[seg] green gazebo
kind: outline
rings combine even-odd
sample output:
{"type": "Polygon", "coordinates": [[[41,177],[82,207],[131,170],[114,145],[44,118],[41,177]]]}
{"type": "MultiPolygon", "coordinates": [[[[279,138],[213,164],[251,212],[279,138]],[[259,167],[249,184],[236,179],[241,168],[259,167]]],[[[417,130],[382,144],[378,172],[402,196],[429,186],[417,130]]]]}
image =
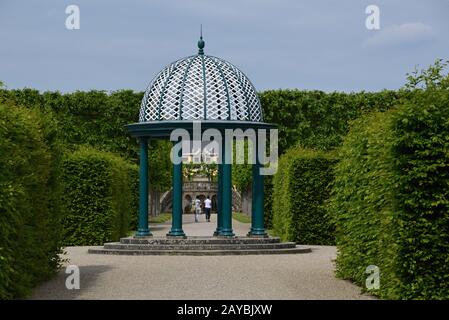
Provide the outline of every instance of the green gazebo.
{"type": "MultiPolygon", "coordinates": [[[[274,125],[263,122],[262,108],[255,89],[249,80],[237,67],[222,59],[204,54],[205,43],[201,37],[198,43],[198,54],[175,61],[158,73],[146,90],[140,108],[139,122],[127,125],[130,135],[138,139],[140,146],[140,179],[139,222],[136,237],[152,237],[148,224],[148,144],[151,139],[169,139],[174,130],[181,129],[193,136],[195,124],[201,123],[201,135],[209,129],[216,129],[224,138],[226,129],[256,130],[273,128],[274,125]]],[[[218,188],[218,207],[217,226],[213,235],[220,237],[233,237],[232,218],[232,194],[231,163],[232,143],[225,143],[224,139],[219,141],[218,188]]],[[[252,222],[248,237],[267,237],[264,227],[264,188],[263,177],[260,173],[261,164],[258,156],[252,171],[252,222]]],[[[173,163],[172,226],[166,237],[186,237],[182,224],[182,161],[173,163]]],[[[256,134],[255,151],[257,155],[258,138],[256,134]]]]}

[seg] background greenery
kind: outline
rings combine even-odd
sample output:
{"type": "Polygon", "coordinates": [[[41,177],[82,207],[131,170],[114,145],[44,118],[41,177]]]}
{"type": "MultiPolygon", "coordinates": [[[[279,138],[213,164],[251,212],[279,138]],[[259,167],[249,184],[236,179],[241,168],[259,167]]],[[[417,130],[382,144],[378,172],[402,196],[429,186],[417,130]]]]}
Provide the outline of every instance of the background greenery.
{"type": "Polygon", "coordinates": [[[330,184],[333,179],[333,166],[336,161],[334,154],[330,152],[293,148],[286,152],[281,158],[279,162],[280,171],[274,176],[273,207],[273,231],[285,241],[293,241],[301,244],[326,245],[334,244],[334,227],[328,215],[326,204],[330,191],[330,184]]]}
{"type": "Polygon", "coordinates": [[[50,114],[44,114],[36,110],[19,107],[6,103],[0,103],[0,262],[0,299],[5,299],[24,296],[39,282],[51,276],[58,269],[60,261],[58,255],[61,251],[60,223],[61,211],[59,198],[60,192],[58,182],[60,155],[60,146],[57,136],[57,124],[50,114]]]}
{"type": "MultiPolygon", "coordinates": [[[[36,90],[26,88],[24,89],[10,90],[0,89],[0,102],[7,101],[12,104],[38,109],[45,113],[53,113],[58,122],[60,127],[58,134],[66,149],[74,150],[81,144],[89,145],[99,150],[115,153],[132,163],[138,164],[138,141],[128,135],[124,126],[130,123],[137,122],[138,118],[140,103],[143,96],[143,92],[134,92],[130,90],[121,90],[109,93],[95,90],[84,92],[63,93],[58,92],[40,92],[36,90]]],[[[149,169],[150,190],[165,191],[171,186],[171,165],[169,151],[172,145],[167,141],[152,140],[149,145],[149,161],[151,165],[149,169]]]]}
{"type": "MultiPolygon", "coordinates": [[[[263,108],[265,122],[276,123],[279,129],[279,155],[284,154],[288,149],[297,147],[321,150],[334,150],[340,146],[349,129],[350,121],[370,112],[388,110],[394,106],[402,99],[406,99],[411,93],[407,91],[391,91],[347,93],[336,92],[328,93],[319,91],[294,90],[271,90],[260,93],[260,97],[263,108]]],[[[275,200],[272,195],[273,185],[273,180],[272,176],[265,176],[265,224],[268,228],[272,227],[272,207],[275,200]]],[[[240,188],[245,189],[245,177],[250,177],[250,168],[241,167],[233,176],[237,175],[240,182],[240,188]],[[241,172],[246,170],[246,174],[241,172]]]]}
{"type": "MultiPolygon", "coordinates": [[[[331,243],[334,226],[338,250],[338,274],[363,286],[366,265],[375,264],[381,268],[381,289],[375,293],[388,298],[445,298],[449,296],[448,266],[449,132],[448,107],[449,76],[442,73],[449,65],[439,59],[434,65],[411,73],[403,90],[393,91],[349,93],[290,90],[273,90],[260,93],[265,121],[279,124],[281,165],[275,178],[265,178],[265,222],[267,227],[273,226],[283,238],[306,243],[331,243]],[[329,207],[324,206],[329,194],[328,182],[332,182],[332,199],[329,207]],[[331,152],[336,149],[339,156],[335,171],[331,170],[334,159],[331,152]]],[[[137,142],[126,134],[124,125],[136,121],[143,93],[124,90],[108,93],[101,91],[78,92],[62,94],[58,92],[40,92],[31,89],[11,90],[0,89],[0,293],[0,299],[25,296],[34,285],[54,272],[59,264],[58,254],[62,245],[61,229],[66,243],[98,244],[117,238],[136,226],[137,210],[137,142]],[[90,222],[105,231],[89,227],[90,222]]],[[[166,191],[171,183],[170,143],[162,141],[152,141],[150,145],[150,192],[166,191]]],[[[242,191],[251,183],[250,165],[238,165],[233,169],[233,182],[242,191]]]]}
{"type": "Polygon", "coordinates": [[[340,160],[336,167],[331,209],[335,216],[338,249],[337,274],[364,286],[366,277],[365,269],[369,264],[380,267],[380,289],[374,292],[384,299],[447,299],[449,295],[449,275],[447,268],[449,261],[449,92],[449,76],[441,74],[446,65],[438,63],[423,72],[411,75],[405,88],[414,94],[400,102],[397,108],[385,113],[375,113],[355,121],[340,151],[340,160]]]}
{"type": "Polygon", "coordinates": [[[120,237],[126,236],[130,226],[130,216],[136,213],[136,203],[133,195],[135,182],[129,181],[137,176],[137,174],[129,175],[130,171],[138,171],[138,166],[129,164],[121,158],[109,153],[85,147],[81,147],[76,151],[67,155],[62,163],[62,175],[63,195],[62,200],[65,205],[65,213],[62,221],[63,229],[63,245],[101,245],[106,242],[118,241],[120,237]]]}

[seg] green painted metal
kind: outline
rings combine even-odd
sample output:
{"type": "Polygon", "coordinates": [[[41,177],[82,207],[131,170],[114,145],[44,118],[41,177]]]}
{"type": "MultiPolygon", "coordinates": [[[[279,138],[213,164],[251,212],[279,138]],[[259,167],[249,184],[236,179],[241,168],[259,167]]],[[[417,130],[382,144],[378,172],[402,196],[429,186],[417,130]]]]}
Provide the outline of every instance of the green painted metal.
{"type": "Polygon", "coordinates": [[[203,40],[202,33],[202,27],[201,30],[200,39],[197,44],[199,49],[198,54],[199,55],[204,55],[204,53],[205,41],[203,40]]]}
{"type": "Polygon", "coordinates": [[[223,218],[222,211],[222,199],[221,201],[222,193],[222,186],[223,168],[221,163],[219,163],[218,166],[218,182],[217,203],[217,227],[214,233],[214,237],[220,234],[222,229],[222,216],[223,218]]]}
{"type": "Polygon", "coordinates": [[[148,224],[148,139],[145,137],[139,137],[140,151],[140,165],[139,188],[139,219],[138,229],[135,235],[141,237],[144,236],[151,236],[148,224]]]}
{"type": "Polygon", "coordinates": [[[231,145],[227,145],[224,141],[222,144],[222,153],[224,161],[222,164],[222,176],[223,174],[222,183],[222,227],[219,236],[232,237],[234,236],[232,225],[232,168],[231,164],[229,160],[231,159],[230,154],[232,151],[231,145]]]}
{"type": "MultiPolygon", "coordinates": [[[[185,129],[191,134],[193,130],[193,120],[173,120],[169,121],[165,120],[163,121],[154,121],[134,123],[125,126],[131,136],[136,137],[145,136],[155,138],[168,138],[173,130],[180,128],[185,129]]],[[[249,128],[258,129],[266,129],[275,128],[277,125],[268,123],[247,121],[233,120],[204,120],[200,122],[203,131],[210,128],[215,128],[219,130],[230,129],[240,129],[245,130],[249,128]]]]}
{"type": "Polygon", "coordinates": [[[212,60],[219,71],[221,76],[224,83],[227,100],[228,110],[228,120],[231,120],[231,105],[230,100],[228,87],[226,79],[222,70],[218,63],[213,59],[210,60],[212,60]]]}
{"type": "Polygon", "coordinates": [[[182,207],[182,162],[178,164],[173,164],[173,172],[172,183],[173,187],[172,198],[172,226],[170,231],[166,236],[177,237],[185,237],[185,234],[182,228],[182,216],[183,212],[182,207]]]}
{"type": "Polygon", "coordinates": [[[185,84],[189,70],[190,70],[191,65],[197,56],[192,56],[191,60],[190,60],[186,69],[184,73],[183,78],[181,85],[181,92],[179,104],[179,118],[181,121],[182,117],[182,105],[185,88],[185,84]]]}
{"type": "MultiPolygon", "coordinates": [[[[260,169],[262,166],[257,156],[256,159],[256,163],[252,167],[252,219],[250,233],[249,231],[248,236],[261,237],[266,237],[267,235],[265,231],[264,224],[264,176],[260,174],[260,169]]],[[[257,144],[255,149],[257,153],[257,144]]]]}
{"type": "Polygon", "coordinates": [[[256,197],[254,191],[255,193],[257,189],[256,182],[257,184],[257,179],[254,179],[256,172],[254,171],[258,170],[258,166],[254,164],[252,166],[252,174],[251,189],[252,193],[251,214],[251,227],[249,232],[248,235],[250,235],[257,218],[256,217],[256,209],[255,211],[256,205],[256,197]]]}

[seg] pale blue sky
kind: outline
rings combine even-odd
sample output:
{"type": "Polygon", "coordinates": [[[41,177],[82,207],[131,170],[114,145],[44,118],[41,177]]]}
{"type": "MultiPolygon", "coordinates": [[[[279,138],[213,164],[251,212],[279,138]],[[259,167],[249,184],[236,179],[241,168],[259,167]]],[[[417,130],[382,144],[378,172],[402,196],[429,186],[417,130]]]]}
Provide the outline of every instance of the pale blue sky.
{"type": "Polygon", "coordinates": [[[327,91],[376,91],[384,88],[397,90],[405,81],[405,74],[417,66],[425,67],[437,58],[449,59],[449,0],[443,0],[316,0],[312,1],[284,0],[151,0],[125,1],[97,0],[42,0],[38,1],[0,0],[0,79],[10,88],[29,87],[44,90],[70,91],[95,89],[114,90],[127,88],[139,91],[144,90],[154,75],[170,62],[195,53],[201,22],[206,43],[205,53],[221,57],[234,64],[246,73],[258,90],[285,88],[316,89],[327,91]],[[81,15],[81,30],[67,30],[65,26],[65,7],[71,4],[79,5],[81,15]],[[365,7],[371,4],[380,6],[380,31],[374,31],[365,29],[365,7]]]}

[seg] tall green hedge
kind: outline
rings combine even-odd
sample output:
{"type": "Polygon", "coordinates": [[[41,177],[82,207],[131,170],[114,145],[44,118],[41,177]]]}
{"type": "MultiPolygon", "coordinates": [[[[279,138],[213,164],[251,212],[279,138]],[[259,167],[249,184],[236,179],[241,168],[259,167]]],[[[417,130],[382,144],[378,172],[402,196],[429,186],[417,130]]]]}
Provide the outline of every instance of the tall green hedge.
{"type": "Polygon", "coordinates": [[[63,237],[65,245],[99,245],[109,241],[116,241],[121,237],[126,235],[129,230],[131,218],[136,212],[135,195],[134,197],[136,182],[132,180],[138,175],[129,173],[133,171],[137,173],[137,166],[128,164],[124,159],[109,153],[86,147],[82,147],[75,152],[67,155],[62,164],[63,201],[66,206],[63,224],[63,237]]]}
{"type": "Polygon", "coordinates": [[[449,299],[449,274],[448,270],[449,262],[449,89],[444,90],[430,90],[426,92],[418,92],[413,100],[407,101],[394,117],[393,133],[396,138],[393,144],[394,166],[394,173],[398,177],[395,201],[398,214],[398,239],[397,276],[401,281],[399,293],[402,298],[449,299]]]}
{"type": "Polygon", "coordinates": [[[59,164],[61,151],[56,133],[57,125],[51,115],[41,113],[37,110],[27,109],[9,104],[0,104],[0,299],[6,299],[22,297],[26,296],[34,286],[54,273],[59,266],[59,254],[61,250],[60,223],[60,193],[58,187],[59,164]]]}
{"type": "MultiPolygon", "coordinates": [[[[367,275],[365,271],[369,265],[377,265],[382,272],[381,285],[384,289],[395,278],[391,276],[391,264],[394,259],[395,245],[391,238],[393,230],[391,230],[393,216],[393,191],[395,184],[394,177],[392,173],[392,155],[390,151],[393,137],[390,128],[390,113],[376,113],[370,116],[366,116],[354,121],[352,127],[339,152],[340,160],[335,169],[335,179],[332,192],[331,212],[335,214],[336,228],[336,241],[338,249],[337,270],[337,275],[354,281],[364,288],[367,275]]],[[[392,283],[389,287],[396,287],[392,283]]]]}
{"type": "Polygon", "coordinates": [[[336,167],[331,207],[335,217],[338,249],[337,270],[339,276],[350,279],[363,286],[367,276],[365,272],[367,265],[377,265],[380,270],[380,289],[374,292],[383,298],[398,299],[448,299],[449,293],[449,92],[445,90],[415,91],[413,98],[403,102],[399,108],[385,113],[377,113],[355,121],[340,151],[340,161],[336,167]]]}
{"type": "MultiPolygon", "coordinates": [[[[60,126],[59,136],[67,149],[74,150],[80,145],[90,145],[96,149],[115,153],[133,163],[138,163],[138,147],[137,140],[129,135],[124,125],[138,121],[140,103],[143,97],[143,92],[135,92],[131,90],[120,90],[109,93],[95,90],[85,92],[79,91],[71,93],[49,92],[40,92],[36,90],[26,88],[11,90],[0,89],[0,103],[6,101],[32,108],[38,108],[44,113],[53,113],[57,119],[60,126]]],[[[165,191],[171,187],[171,165],[169,151],[172,145],[167,141],[152,141],[149,147],[149,158],[151,167],[149,173],[151,183],[150,188],[165,191]]]]}
{"type": "Polygon", "coordinates": [[[410,93],[403,91],[361,92],[353,93],[334,92],[328,93],[315,90],[311,91],[293,89],[295,90],[270,90],[259,93],[264,115],[264,121],[279,124],[279,150],[281,154],[293,146],[297,145],[307,148],[326,150],[334,149],[340,145],[349,128],[349,121],[357,118],[368,111],[385,111],[397,104],[400,98],[407,97],[410,93]]]}
{"type": "MultiPolygon", "coordinates": [[[[349,129],[349,122],[370,111],[385,111],[397,104],[400,99],[408,97],[410,93],[401,91],[362,92],[354,93],[312,91],[298,90],[270,90],[259,93],[264,114],[264,121],[277,124],[279,128],[279,154],[281,155],[289,149],[295,146],[321,150],[332,150],[340,146],[349,129]]],[[[269,228],[272,224],[272,207],[273,201],[271,192],[273,179],[266,176],[265,191],[265,223],[269,228]]]]}
{"type": "Polygon", "coordinates": [[[303,244],[316,244],[325,245],[334,244],[334,227],[327,213],[326,204],[330,190],[330,184],[333,178],[332,168],[335,163],[335,156],[329,152],[294,148],[287,151],[279,160],[279,170],[274,179],[273,204],[273,230],[282,240],[293,241],[303,244]]]}

